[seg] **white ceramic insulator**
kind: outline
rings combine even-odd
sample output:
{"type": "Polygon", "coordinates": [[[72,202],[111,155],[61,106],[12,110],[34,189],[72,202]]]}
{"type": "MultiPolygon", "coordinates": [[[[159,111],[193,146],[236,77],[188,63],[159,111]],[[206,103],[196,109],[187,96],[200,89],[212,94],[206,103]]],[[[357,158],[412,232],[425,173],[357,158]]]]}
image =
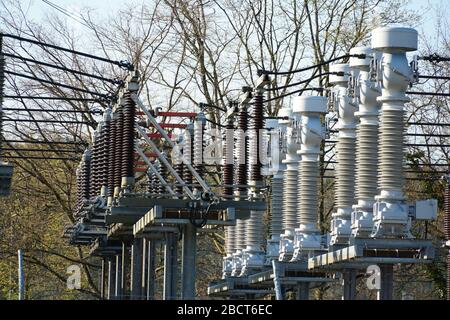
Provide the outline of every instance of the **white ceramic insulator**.
{"type": "Polygon", "coordinates": [[[237,249],[236,246],[236,231],[235,233],[236,226],[226,226],[225,229],[225,243],[226,255],[231,254],[237,249]]]}
{"type": "Polygon", "coordinates": [[[236,221],[235,232],[236,240],[235,244],[236,250],[242,250],[246,248],[246,221],[248,220],[243,220],[239,219],[236,221]]]}
{"type": "Polygon", "coordinates": [[[190,132],[187,130],[186,129],[184,134],[183,141],[183,146],[182,151],[183,157],[185,162],[191,163],[192,155],[192,147],[191,140],[192,138],[190,132]]]}
{"type": "Polygon", "coordinates": [[[300,213],[300,225],[311,226],[316,226],[318,219],[318,195],[319,173],[319,165],[318,161],[306,161],[302,160],[299,165],[300,169],[301,175],[299,175],[299,189],[301,189],[301,193],[299,191],[298,206],[300,213]]]}
{"type": "Polygon", "coordinates": [[[232,129],[225,129],[225,154],[226,156],[223,162],[224,166],[226,164],[233,164],[234,162],[234,156],[233,151],[234,153],[234,130],[232,129]]]}
{"type": "Polygon", "coordinates": [[[385,109],[381,111],[380,138],[380,145],[379,160],[380,164],[379,181],[380,190],[401,192],[402,188],[404,184],[403,169],[404,128],[403,124],[404,120],[404,110],[395,110],[385,109]]]}
{"type": "Polygon", "coordinates": [[[245,241],[247,248],[251,247],[257,250],[261,249],[262,245],[265,243],[264,238],[265,238],[264,231],[264,227],[263,220],[264,212],[258,211],[250,211],[250,218],[246,222],[246,230],[245,228],[246,234],[245,241]]]}
{"type": "Polygon", "coordinates": [[[297,114],[301,115],[301,147],[299,152],[301,159],[299,163],[299,169],[297,193],[300,228],[306,233],[314,233],[318,231],[317,225],[318,219],[318,195],[319,173],[319,164],[320,146],[324,136],[323,128],[321,122],[321,116],[326,113],[327,101],[326,97],[313,96],[305,97],[301,96],[295,98],[294,103],[293,112],[297,114]]]}
{"type": "Polygon", "coordinates": [[[337,208],[351,208],[354,202],[355,178],[355,160],[356,142],[355,138],[338,136],[338,141],[336,145],[337,160],[336,171],[336,190],[335,199],[337,208]]]}
{"type": "Polygon", "coordinates": [[[257,144],[258,134],[257,130],[253,130],[249,129],[248,137],[248,160],[250,165],[255,164],[257,163],[258,159],[258,148],[257,144]]]}
{"type": "Polygon", "coordinates": [[[194,151],[193,149],[194,155],[194,164],[202,164],[203,160],[203,156],[202,158],[203,152],[203,125],[202,121],[195,121],[194,124],[194,151]]]}
{"type": "Polygon", "coordinates": [[[293,232],[296,227],[297,229],[299,222],[299,214],[297,206],[298,200],[299,187],[298,182],[298,169],[288,165],[287,169],[284,171],[283,192],[283,213],[282,217],[283,223],[283,230],[290,230],[293,232]]]}
{"type": "Polygon", "coordinates": [[[389,194],[399,198],[403,197],[402,190],[404,183],[403,173],[404,121],[404,104],[410,100],[404,95],[412,79],[413,74],[406,57],[406,51],[412,51],[417,50],[418,38],[418,34],[416,30],[410,28],[396,27],[384,27],[373,30],[372,35],[372,49],[377,50],[382,52],[381,66],[382,80],[382,95],[378,99],[382,104],[382,108],[380,120],[380,134],[379,139],[380,143],[379,154],[379,189],[381,189],[381,194],[389,194]]]}
{"type": "Polygon", "coordinates": [[[366,123],[362,123],[358,126],[357,133],[357,157],[356,161],[357,165],[356,190],[356,195],[358,200],[369,201],[373,201],[375,196],[377,193],[377,182],[378,162],[377,158],[378,152],[378,131],[379,129],[377,125],[370,125],[366,123]]]}
{"type": "Polygon", "coordinates": [[[283,223],[282,219],[283,217],[282,213],[283,197],[283,179],[281,175],[275,175],[272,179],[271,207],[270,233],[270,236],[277,236],[281,234],[283,230],[283,223]]]}

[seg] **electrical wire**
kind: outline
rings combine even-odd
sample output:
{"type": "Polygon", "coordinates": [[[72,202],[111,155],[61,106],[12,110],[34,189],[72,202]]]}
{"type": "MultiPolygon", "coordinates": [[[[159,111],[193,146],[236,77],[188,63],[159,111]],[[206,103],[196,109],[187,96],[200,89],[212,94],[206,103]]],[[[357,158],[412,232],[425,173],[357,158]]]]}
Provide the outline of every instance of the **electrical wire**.
{"type": "Polygon", "coordinates": [[[4,118],[3,121],[6,122],[25,122],[44,123],[49,123],[68,124],[81,124],[94,125],[98,123],[94,121],[89,121],[69,120],[56,120],[36,119],[18,119],[4,118]]]}
{"type": "Polygon", "coordinates": [[[425,75],[419,75],[418,78],[423,79],[435,79],[446,80],[450,80],[450,77],[446,76],[441,76],[425,75]]]}
{"type": "Polygon", "coordinates": [[[40,46],[52,48],[58,50],[63,51],[77,55],[83,56],[89,58],[117,65],[117,66],[133,71],[135,67],[129,62],[124,60],[120,61],[117,61],[89,54],[82,52],[69,49],[54,45],[22,37],[15,35],[3,33],[0,33],[0,37],[10,38],[21,41],[32,43],[40,46]]]}
{"type": "Polygon", "coordinates": [[[87,93],[92,95],[99,96],[105,99],[109,100],[111,99],[107,95],[80,88],[73,87],[68,85],[56,82],[52,80],[48,80],[36,77],[14,72],[13,71],[5,70],[4,73],[32,80],[35,80],[44,83],[46,83],[61,87],[72,90],[87,93]]]}
{"type": "Polygon", "coordinates": [[[420,56],[416,59],[421,60],[432,62],[437,62],[450,61],[450,57],[443,57],[439,55],[436,53],[426,56],[420,56]]]}
{"type": "Polygon", "coordinates": [[[301,93],[305,91],[315,91],[322,92],[326,90],[328,90],[324,88],[305,88],[301,89],[284,94],[279,96],[268,99],[263,101],[263,103],[265,103],[276,100],[281,99],[287,96],[298,93],[301,93]]]}
{"type": "Polygon", "coordinates": [[[2,148],[3,151],[25,152],[46,152],[65,153],[79,153],[84,151],[80,149],[38,149],[20,148],[2,148]]]}
{"type": "Polygon", "coordinates": [[[415,95],[420,95],[437,96],[450,96],[450,93],[445,93],[429,92],[417,92],[407,91],[406,94],[415,95]]]}
{"type": "Polygon", "coordinates": [[[30,109],[16,108],[12,108],[6,107],[8,108],[3,108],[3,111],[7,111],[32,112],[44,112],[53,113],[51,112],[60,113],[82,113],[99,114],[103,114],[103,111],[99,110],[72,110],[52,109],[30,109]]]}
{"type": "Polygon", "coordinates": [[[363,54],[347,54],[345,55],[339,56],[315,65],[295,70],[287,71],[282,72],[278,71],[258,70],[258,76],[265,75],[286,75],[301,72],[307,71],[336,61],[339,60],[347,58],[354,57],[361,59],[365,59],[367,55],[363,54]]]}
{"type": "Polygon", "coordinates": [[[55,144],[66,145],[81,145],[85,146],[89,145],[89,143],[84,141],[47,141],[27,140],[3,140],[3,142],[8,143],[14,143],[33,144],[46,144],[51,145],[55,144]]]}
{"type": "Polygon", "coordinates": [[[41,65],[48,67],[57,69],[79,75],[88,77],[118,85],[122,84],[123,80],[105,78],[100,76],[80,71],[72,69],[62,66],[56,65],[41,61],[27,58],[7,53],[3,53],[4,56],[10,57],[15,59],[19,59],[26,62],[29,62],[41,65]]]}
{"type": "Polygon", "coordinates": [[[104,100],[105,99],[85,98],[65,97],[47,97],[31,96],[27,96],[7,95],[2,96],[6,99],[15,99],[19,100],[22,99],[43,100],[56,100],[67,101],[88,102],[100,102],[104,100]]]}
{"type": "Polygon", "coordinates": [[[294,83],[278,87],[266,89],[266,91],[275,91],[288,88],[302,84],[306,83],[316,78],[323,77],[321,76],[332,75],[343,76],[346,74],[343,72],[326,72],[324,73],[318,74],[311,77],[307,79],[294,83]]]}
{"type": "Polygon", "coordinates": [[[25,159],[44,160],[62,160],[75,161],[79,161],[80,159],[81,158],[73,157],[49,157],[31,156],[17,156],[3,155],[2,158],[13,159],[25,159]]]}

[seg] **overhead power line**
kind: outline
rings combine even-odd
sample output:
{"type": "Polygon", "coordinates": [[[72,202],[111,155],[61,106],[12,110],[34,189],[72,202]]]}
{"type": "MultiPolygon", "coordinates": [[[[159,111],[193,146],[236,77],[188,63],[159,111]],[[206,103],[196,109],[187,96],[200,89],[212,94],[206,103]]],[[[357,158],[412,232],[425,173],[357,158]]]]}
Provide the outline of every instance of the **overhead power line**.
{"type": "Polygon", "coordinates": [[[11,75],[37,81],[44,83],[50,84],[68,89],[82,92],[97,96],[103,97],[104,99],[108,100],[111,98],[107,96],[107,95],[92,91],[80,88],[78,88],[50,80],[48,80],[36,77],[23,74],[14,72],[9,70],[5,70],[4,72],[11,75]]]}
{"type": "Polygon", "coordinates": [[[7,53],[3,53],[4,56],[16,59],[41,65],[48,67],[57,69],[79,75],[97,79],[103,81],[119,85],[123,83],[123,81],[121,80],[105,78],[100,76],[68,68],[64,66],[60,66],[55,64],[52,64],[45,62],[20,56],[7,53]]]}
{"type": "Polygon", "coordinates": [[[117,61],[109,59],[78,51],[46,43],[35,40],[22,37],[15,35],[10,34],[0,33],[0,37],[11,38],[17,40],[35,44],[43,47],[47,47],[62,51],[89,58],[117,65],[118,66],[130,70],[134,70],[134,66],[127,61],[123,60],[121,61],[117,61]]]}

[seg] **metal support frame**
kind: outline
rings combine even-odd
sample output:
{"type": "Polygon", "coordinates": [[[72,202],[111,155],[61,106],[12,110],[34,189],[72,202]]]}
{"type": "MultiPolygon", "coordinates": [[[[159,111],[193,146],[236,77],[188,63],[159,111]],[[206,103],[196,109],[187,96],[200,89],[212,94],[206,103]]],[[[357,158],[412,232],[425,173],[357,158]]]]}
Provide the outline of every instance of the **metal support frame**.
{"type": "Polygon", "coordinates": [[[380,289],[377,296],[378,300],[392,300],[393,298],[393,264],[379,264],[381,275],[380,289]]]}
{"type": "Polygon", "coordinates": [[[187,300],[191,300],[195,299],[196,289],[195,291],[196,273],[196,237],[197,229],[191,222],[185,225],[183,232],[182,245],[182,299],[187,300]]]}
{"type": "Polygon", "coordinates": [[[131,293],[130,300],[138,300],[142,299],[142,276],[143,266],[142,268],[143,260],[143,256],[144,238],[135,238],[133,242],[132,248],[131,263],[131,293]]]}
{"type": "Polygon", "coordinates": [[[155,298],[156,280],[155,268],[156,264],[156,245],[155,240],[147,240],[147,260],[146,258],[147,266],[146,291],[147,300],[154,300],[155,298]]]}
{"type": "MultiPolygon", "coordinates": [[[[145,114],[157,130],[164,138],[167,141],[171,148],[176,150],[174,144],[169,137],[164,129],[163,130],[157,121],[151,114],[139,98],[137,94],[132,94],[131,97],[145,114]]],[[[192,174],[205,191],[212,194],[215,194],[205,181],[204,181],[190,163],[190,161],[181,156],[182,161],[186,167],[192,174]]],[[[179,149],[177,152],[179,153],[179,149]]]]}
{"type": "Polygon", "coordinates": [[[99,288],[100,286],[100,299],[103,300],[105,299],[105,292],[106,292],[105,288],[106,272],[107,264],[107,260],[104,256],[101,261],[101,266],[100,283],[99,288]]]}
{"type": "Polygon", "coordinates": [[[108,258],[108,282],[107,286],[108,288],[107,295],[107,299],[112,301],[115,297],[116,285],[116,258],[117,257],[113,256],[108,258]]]}
{"type": "Polygon", "coordinates": [[[177,240],[175,235],[167,232],[164,248],[164,279],[163,300],[175,300],[177,296],[177,270],[178,272],[177,263],[177,253],[178,245],[177,240]]]}
{"type": "Polygon", "coordinates": [[[145,154],[140,148],[136,142],[135,147],[135,149],[139,155],[149,167],[152,172],[156,175],[158,179],[166,189],[171,195],[176,195],[176,194],[168,184],[164,178],[160,175],[159,171],[155,168],[151,162],[145,154]]]}
{"type": "Polygon", "coordinates": [[[347,269],[342,271],[343,279],[343,295],[342,299],[345,300],[355,300],[356,298],[356,275],[357,271],[354,269],[347,269]]]}
{"type": "Polygon", "coordinates": [[[158,157],[168,169],[177,181],[179,183],[183,185],[183,188],[186,193],[189,197],[189,198],[193,199],[195,198],[192,192],[186,185],[182,179],[170,164],[166,158],[159,150],[155,144],[146,134],[140,126],[136,125],[136,128],[138,132],[145,141],[149,144],[152,149],[157,155],[158,157]]]}
{"type": "Polygon", "coordinates": [[[114,284],[115,284],[114,288],[115,290],[114,295],[114,299],[117,300],[121,300],[123,295],[122,287],[121,283],[122,279],[122,253],[116,255],[115,268],[115,279],[114,284]]]}
{"type": "Polygon", "coordinates": [[[309,300],[309,295],[310,283],[308,282],[300,282],[297,288],[296,296],[297,300],[309,300]]]}
{"type": "Polygon", "coordinates": [[[122,267],[120,282],[122,294],[122,299],[128,299],[130,296],[130,289],[127,276],[130,274],[130,263],[131,257],[129,251],[129,247],[127,242],[123,241],[122,244],[122,258],[121,269],[122,267]]]}

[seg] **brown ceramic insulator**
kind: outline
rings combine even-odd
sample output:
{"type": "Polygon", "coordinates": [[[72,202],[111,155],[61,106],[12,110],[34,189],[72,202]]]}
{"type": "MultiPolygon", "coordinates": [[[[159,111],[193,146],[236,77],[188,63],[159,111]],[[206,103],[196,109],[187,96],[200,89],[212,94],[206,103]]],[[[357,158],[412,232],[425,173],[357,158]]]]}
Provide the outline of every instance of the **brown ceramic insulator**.
{"type": "MultiPolygon", "coordinates": [[[[159,173],[161,177],[166,178],[168,175],[168,171],[167,167],[163,164],[160,164],[159,171],[159,173]]],[[[165,193],[165,185],[164,187],[155,174],[156,181],[158,184],[157,192],[158,194],[162,194],[165,193]]]]}
{"type": "MultiPolygon", "coordinates": [[[[185,168],[184,172],[183,173],[183,179],[184,183],[188,185],[188,186],[190,189],[193,181],[193,177],[191,171],[185,168]]],[[[191,151],[191,157],[190,162],[192,165],[193,161],[193,157],[194,151],[193,153],[194,145],[194,141],[192,134],[191,135],[190,141],[191,151]]]]}
{"type": "Polygon", "coordinates": [[[450,178],[446,183],[446,185],[444,193],[444,233],[446,240],[450,240],[450,178]]]}
{"type": "Polygon", "coordinates": [[[115,124],[115,133],[114,146],[115,144],[114,153],[114,187],[120,187],[121,186],[122,168],[123,141],[123,114],[122,109],[116,110],[115,119],[116,119],[115,124]]]}
{"type": "MultiPolygon", "coordinates": [[[[234,139],[231,140],[233,141],[227,141],[227,139],[225,139],[224,146],[224,160],[225,162],[223,168],[223,184],[226,185],[223,190],[223,194],[226,196],[230,196],[233,195],[233,186],[232,188],[233,183],[234,167],[233,163],[226,163],[228,154],[227,153],[228,147],[228,143],[230,143],[234,144],[234,139]]],[[[231,119],[227,122],[226,126],[226,130],[233,130],[234,128],[233,122],[231,119]]]]}
{"type": "Polygon", "coordinates": [[[261,92],[257,92],[254,96],[254,102],[250,121],[249,130],[256,132],[257,136],[257,141],[256,145],[257,151],[257,156],[256,163],[250,165],[250,179],[253,181],[262,181],[263,178],[261,174],[261,170],[262,166],[261,162],[259,158],[259,151],[261,147],[261,143],[260,139],[261,139],[259,132],[264,128],[264,123],[263,100],[263,95],[261,92]]]}
{"type": "Polygon", "coordinates": [[[90,164],[90,176],[89,183],[90,197],[94,197],[95,183],[97,177],[96,168],[97,151],[98,147],[97,148],[97,143],[94,143],[91,148],[92,148],[92,154],[90,164]]]}
{"type": "MultiPolygon", "coordinates": [[[[179,164],[174,165],[174,169],[178,176],[183,177],[184,173],[184,167],[183,163],[179,163],[179,164]]],[[[181,185],[177,185],[174,191],[178,194],[182,195],[183,191],[183,187],[181,185]]]]}
{"type": "Polygon", "coordinates": [[[107,179],[108,183],[107,182],[108,190],[108,197],[113,197],[115,176],[114,177],[115,159],[116,138],[117,132],[116,127],[116,123],[115,114],[113,118],[111,121],[109,128],[109,132],[108,137],[109,135],[108,144],[108,166],[107,164],[108,175],[107,179]]]}
{"type": "MultiPolygon", "coordinates": [[[[244,147],[245,156],[244,154],[245,163],[241,163],[237,165],[236,182],[239,185],[247,185],[248,181],[247,179],[248,175],[247,169],[248,167],[248,140],[245,135],[245,149],[244,147]]],[[[246,109],[241,109],[238,115],[237,129],[246,132],[248,128],[248,113],[246,109]]],[[[239,187],[239,191],[244,191],[247,189],[244,187],[239,187]]]]}
{"type": "Polygon", "coordinates": [[[125,103],[122,109],[123,111],[123,122],[122,145],[122,152],[121,177],[134,177],[133,168],[134,141],[135,112],[136,106],[135,102],[131,98],[131,94],[129,91],[124,94],[125,103]]]}
{"type": "Polygon", "coordinates": [[[108,182],[108,174],[109,156],[110,126],[110,122],[108,121],[106,122],[105,122],[102,128],[102,144],[101,153],[100,176],[100,188],[104,186],[107,186],[108,182]]]}

